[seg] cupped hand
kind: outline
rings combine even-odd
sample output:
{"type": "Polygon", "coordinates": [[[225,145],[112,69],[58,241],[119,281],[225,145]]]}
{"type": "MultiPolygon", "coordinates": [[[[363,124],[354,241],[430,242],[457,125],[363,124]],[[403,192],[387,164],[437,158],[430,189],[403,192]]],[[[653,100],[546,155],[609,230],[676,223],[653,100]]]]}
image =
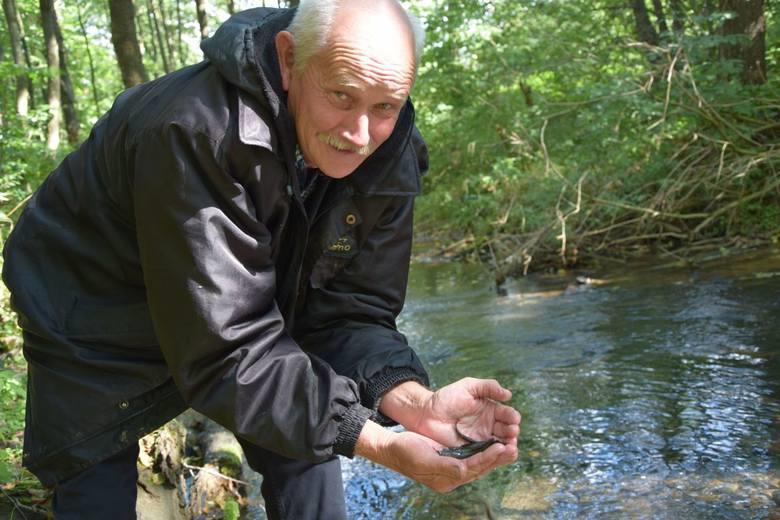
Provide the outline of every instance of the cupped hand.
{"type": "Polygon", "coordinates": [[[394,434],[388,444],[384,459],[380,463],[440,493],[450,491],[462,485],[480,478],[498,466],[510,463],[517,459],[517,446],[512,444],[505,445],[495,444],[486,450],[463,460],[441,455],[437,452],[445,447],[441,444],[418,433],[406,432],[394,434]]]}
{"type": "Polygon", "coordinates": [[[485,440],[495,437],[508,446],[513,446],[516,454],[517,438],[519,434],[521,417],[518,411],[500,402],[511,399],[511,392],[492,379],[463,378],[434,392],[423,406],[417,422],[411,429],[442,444],[452,447],[464,444],[466,440],[463,436],[476,440],[485,440]]]}

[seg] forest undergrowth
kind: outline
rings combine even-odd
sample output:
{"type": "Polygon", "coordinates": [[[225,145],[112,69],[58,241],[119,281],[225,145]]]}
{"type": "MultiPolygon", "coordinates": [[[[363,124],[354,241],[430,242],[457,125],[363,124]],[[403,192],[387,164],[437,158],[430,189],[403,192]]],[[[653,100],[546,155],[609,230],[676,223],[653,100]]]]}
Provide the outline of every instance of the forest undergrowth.
{"type": "MultiPolygon", "coordinates": [[[[691,261],[706,254],[726,255],[746,248],[779,242],[780,230],[780,100],[770,88],[748,89],[743,86],[719,86],[715,100],[700,88],[684,47],[651,47],[638,44],[660,64],[629,92],[573,102],[553,113],[538,118],[540,129],[535,133],[524,128],[506,135],[505,142],[525,156],[525,171],[519,175],[513,171],[516,161],[510,160],[508,174],[502,179],[493,174],[483,193],[470,195],[467,188],[462,195],[475,214],[491,213],[491,218],[469,219],[465,226],[440,226],[440,213],[431,207],[441,203],[441,193],[422,201],[424,218],[418,229],[421,240],[434,245],[425,251],[426,255],[485,262],[493,269],[499,282],[509,276],[523,276],[532,271],[603,267],[642,256],[657,255],[691,261]],[[577,164],[578,158],[557,159],[562,153],[552,154],[547,129],[561,119],[596,118],[605,104],[648,109],[642,116],[648,137],[636,140],[631,151],[610,149],[573,151],[590,164],[577,164]],[[631,156],[623,171],[604,170],[616,166],[609,153],[631,156]]],[[[616,140],[625,140],[621,126],[623,115],[605,124],[612,125],[616,140]]],[[[614,111],[602,114],[607,120],[614,111]]]]}

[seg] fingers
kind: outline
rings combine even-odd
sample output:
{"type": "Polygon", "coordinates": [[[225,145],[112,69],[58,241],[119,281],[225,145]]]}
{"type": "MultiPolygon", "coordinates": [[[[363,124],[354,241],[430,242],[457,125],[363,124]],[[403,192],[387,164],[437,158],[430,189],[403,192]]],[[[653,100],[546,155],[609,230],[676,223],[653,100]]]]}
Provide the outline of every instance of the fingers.
{"type": "Polygon", "coordinates": [[[512,397],[512,393],[508,389],[504,388],[494,379],[481,379],[467,378],[471,388],[471,392],[474,397],[484,399],[490,399],[498,401],[504,401],[508,400],[512,397]]]}
{"type": "Polygon", "coordinates": [[[519,425],[515,424],[508,424],[497,422],[493,426],[492,434],[496,437],[504,441],[504,442],[508,442],[512,439],[516,439],[519,435],[520,431],[519,425]]]}
{"type": "MultiPolygon", "coordinates": [[[[483,405],[478,412],[472,415],[462,417],[456,424],[459,432],[475,439],[483,440],[492,435],[506,442],[519,436],[521,417],[520,413],[512,407],[490,400],[483,401],[483,405]]],[[[489,380],[477,380],[478,385],[489,380]]]]}
{"type": "Polygon", "coordinates": [[[392,441],[388,446],[390,450],[379,455],[387,455],[372,459],[387,467],[407,476],[437,492],[447,492],[482,477],[498,466],[510,463],[517,459],[517,448],[515,443],[506,445],[494,444],[486,450],[465,459],[459,459],[441,455],[437,452],[443,447],[438,443],[418,434],[410,432],[392,433],[392,441]]]}
{"type": "Polygon", "coordinates": [[[516,410],[506,405],[496,404],[493,417],[494,421],[492,428],[492,434],[508,443],[510,439],[518,437],[520,430],[521,414],[516,410]]]}
{"type": "Polygon", "coordinates": [[[520,430],[521,414],[516,410],[506,405],[497,405],[494,411],[494,421],[492,433],[497,437],[506,439],[519,436],[520,430]]]}
{"type": "Polygon", "coordinates": [[[515,442],[506,445],[503,453],[499,457],[498,461],[498,465],[504,465],[513,463],[517,460],[518,456],[518,450],[515,438],[515,442]]]}
{"type": "Polygon", "coordinates": [[[468,458],[461,461],[466,467],[466,478],[462,483],[464,484],[479,479],[497,467],[514,462],[517,458],[517,447],[514,445],[507,445],[495,444],[485,451],[468,458]]]}
{"type": "Polygon", "coordinates": [[[495,420],[508,424],[512,424],[519,425],[521,421],[521,414],[515,409],[509,406],[505,405],[497,404],[494,411],[494,416],[495,420]]]}
{"type": "Polygon", "coordinates": [[[405,474],[437,492],[444,493],[483,477],[491,471],[499,466],[512,463],[517,459],[517,448],[515,444],[507,445],[495,444],[485,451],[464,459],[457,459],[439,455],[435,452],[418,452],[411,466],[405,474]]]}

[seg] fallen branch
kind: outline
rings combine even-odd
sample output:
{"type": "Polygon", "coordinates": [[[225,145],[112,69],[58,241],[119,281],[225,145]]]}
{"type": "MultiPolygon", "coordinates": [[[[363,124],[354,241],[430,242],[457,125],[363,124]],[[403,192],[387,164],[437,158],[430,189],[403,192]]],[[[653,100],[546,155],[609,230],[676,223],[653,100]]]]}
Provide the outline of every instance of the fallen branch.
{"type": "Polygon", "coordinates": [[[758,192],[753,193],[740,198],[722,207],[717,210],[695,228],[692,233],[697,234],[719,216],[728,211],[736,207],[749,201],[762,196],[768,192],[780,186],[780,179],[778,181],[765,188],[758,192]]]}
{"type": "Polygon", "coordinates": [[[22,518],[26,520],[27,517],[24,513],[24,511],[35,513],[41,515],[47,515],[47,510],[38,507],[25,505],[10,495],[0,486],[0,490],[3,494],[8,500],[11,504],[14,509],[18,511],[22,518]]]}
{"type": "Polygon", "coordinates": [[[230,477],[210,468],[191,465],[182,462],[182,466],[186,469],[193,471],[203,472],[211,475],[217,477],[221,478],[233,483],[244,485],[248,485],[248,483],[242,480],[237,479],[230,477]]]}

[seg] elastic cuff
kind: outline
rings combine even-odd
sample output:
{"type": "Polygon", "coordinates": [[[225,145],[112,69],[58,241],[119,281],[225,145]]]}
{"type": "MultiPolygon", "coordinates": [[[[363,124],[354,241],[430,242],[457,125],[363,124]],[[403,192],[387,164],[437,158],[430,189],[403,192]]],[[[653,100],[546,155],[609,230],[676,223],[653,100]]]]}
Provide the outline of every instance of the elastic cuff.
{"type": "Polygon", "coordinates": [[[356,443],[365,423],[371,418],[372,411],[366,408],[359,403],[356,403],[349,407],[341,418],[341,422],[336,440],[333,447],[334,454],[344,456],[353,459],[356,443]]]}
{"type": "Polygon", "coordinates": [[[415,371],[405,367],[403,368],[387,368],[371,379],[365,390],[364,404],[372,409],[373,413],[371,420],[378,423],[383,426],[394,426],[399,423],[381,413],[378,409],[381,403],[382,396],[388,391],[400,384],[409,381],[415,381],[426,387],[428,386],[428,382],[415,371]]]}

